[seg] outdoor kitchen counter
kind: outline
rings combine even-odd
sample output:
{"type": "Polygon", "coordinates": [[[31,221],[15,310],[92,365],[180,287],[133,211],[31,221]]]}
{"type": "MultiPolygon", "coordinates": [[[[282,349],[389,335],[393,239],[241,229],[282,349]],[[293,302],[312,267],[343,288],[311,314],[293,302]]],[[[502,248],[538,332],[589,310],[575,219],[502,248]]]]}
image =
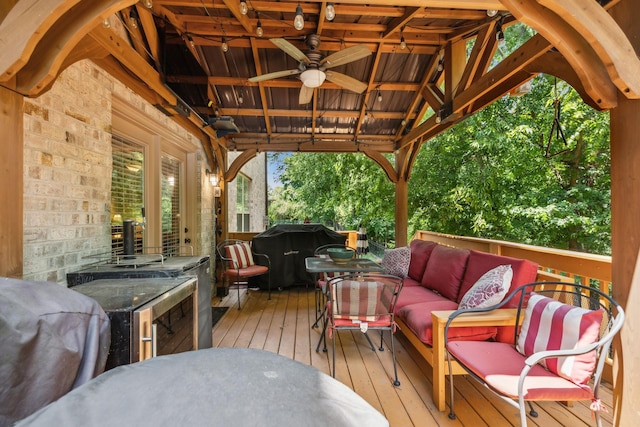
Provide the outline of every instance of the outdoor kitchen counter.
{"type": "Polygon", "coordinates": [[[312,367],[263,350],[247,349],[214,348],[158,357],[134,364],[121,366],[105,373],[20,422],[16,426],[110,426],[118,425],[143,426],[275,426],[388,426],[387,420],[363,399],[343,384],[312,367]]]}

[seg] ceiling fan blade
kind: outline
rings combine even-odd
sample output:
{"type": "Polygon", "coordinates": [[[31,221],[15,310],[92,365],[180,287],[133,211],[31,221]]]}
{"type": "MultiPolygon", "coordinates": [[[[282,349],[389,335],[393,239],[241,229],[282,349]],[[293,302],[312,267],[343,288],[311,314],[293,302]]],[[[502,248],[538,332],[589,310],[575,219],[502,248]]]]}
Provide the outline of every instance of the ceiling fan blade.
{"type": "Polygon", "coordinates": [[[334,53],[326,57],[320,61],[321,68],[325,69],[349,63],[363,58],[372,54],[366,45],[360,45],[355,45],[334,53]]]}
{"type": "Polygon", "coordinates": [[[313,88],[308,87],[303,84],[300,91],[299,96],[299,104],[306,104],[310,102],[313,96],[314,90],[313,88]]]}
{"type": "Polygon", "coordinates": [[[332,71],[326,71],[326,80],[330,81],[346,89],[350,90],[354,92],[361,93],[367,89],[368,85],[356,79],[341,73],[336,72],[332,71]]]}
{"type": "Polygon", "coordinates": [[[299,74],[301,70],[295,69],[290,69],[292,70],[287,70],[269,73],[259,76],[249,78],[248,81],[253,82],[259,82],[267,80],[275,79],[281,77],[299,74]]]}
{"type": "Polygon", "coordinates": [[[281,38],[273,38],[269,40],[286,53],[297,61],[308,65],[310,62],[309,58],[300,50],[295,46],[291,43],[285,39],[281,38]]]}

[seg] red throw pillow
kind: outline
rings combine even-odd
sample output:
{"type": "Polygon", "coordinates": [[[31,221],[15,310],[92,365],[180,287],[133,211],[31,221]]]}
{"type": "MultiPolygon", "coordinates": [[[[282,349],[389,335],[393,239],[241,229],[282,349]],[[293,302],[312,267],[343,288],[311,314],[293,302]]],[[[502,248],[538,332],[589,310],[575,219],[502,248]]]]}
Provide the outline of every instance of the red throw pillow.
{"type": "MultiPolygon", "coordinates": [[[[548,350],[574,349],[594,343],[598,340],[603,314],[603,309],[594,311],[572,306],[541,295],[532,294],[529,299],[516,349],[525,356],[529,356],[537,352],[548,350]]],[[[588,353],[569,357],[544,359],[541,363],[548,370],[579,385],[588,382],[595,368],[596,360],[595,350],[588,353]]]]}
{"type": "Polygon", "coordinates": [[[469,253],[467,249],[452,248],[441,245],[437,245],[432,252],[426,267],[421,283],[425,287],[434,291],[452,301],[456,301],[461,284],[462,278],[464,274],[469,253]]]}
{"type": "Polygon", "coordinates": [[[432,252],[437,245],[435,242],[415,239],[410,242],[410,248],[411,252],[410,261],[408,272],[408,277],[420,282],[423,276],[427,263],[432,252]]]}

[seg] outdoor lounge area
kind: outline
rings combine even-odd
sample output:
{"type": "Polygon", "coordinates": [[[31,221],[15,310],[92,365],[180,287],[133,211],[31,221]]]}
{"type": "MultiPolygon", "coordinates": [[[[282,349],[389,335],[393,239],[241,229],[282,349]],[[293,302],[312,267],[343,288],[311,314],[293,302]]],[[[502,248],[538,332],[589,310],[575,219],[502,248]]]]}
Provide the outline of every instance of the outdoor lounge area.
{"type": "MultiPolygon", "coordinates": [[[[472,379],[464,376],[456,376],[456,420],[450,420],[447,412],[439,412],[432,400],[432,370],[400,331],[396,334],[396,352],[400,386],[395,388],[389,379],[393,374],[389,337],[385,334],[385,352],[373,351],[360,331],[343,331],[337,337],[337,379],[355,391],[388,419],[391,427],[424,426],[484,426],[519,425],[518,411],[472,379]]],[[[315,319],[314,288],[294,287],[272,294],[272,299],[268,300],[266,291],[243,291],[241,298],[243,307],[241,311],[230,308],[213,329],[213,346],[221,348],[250,348],[267,350],[315,367],[330,375],[331,351],[316,353],[315,349],[321,330],[310,328],[315,319]]],[[[591,411],[586,403],[577,403],[570,407],[558,402],[544,402],[537,406],[539,418],[529,418],[529,426],[593,426],[591,411]]],[[[612,396],[610,383],[601,388],[603,404],[610,409],[608,413],[602,413],[604,425],[612,425],[612,396]]],[[[235,292],[226,297],[215,299],[215,305],[233,307],[237,304],[235,292]]]]}
{"type": "MultiPolygon", "coordinates": [[[[435,352],[409,328],[423,320],[419,311],[404,310],[397,336],[398,388],[388,380],[394,377],[390,351],[372,351],[358,331],[334,333],[339,357],[334,366],[328,354],[315,351],[322,329],[310,327],[317,319],[315,284],[288,286],[269,274],[262,289],[217,294],[217,244],[232,238],[247,242],[268,228],[267,153],[352,153],[377,167],[391,190],[383,202],[394,211],[386,227],[396,248],[408,246],[412,239],[429,240],[448,247],[529,261],[538,267],[526,280],[562,276],[610,295],[626,312],[625,324],[614,339],[604,373],[604,423],[623,427],[639,425],[640,362],[636,334],[640,321],[640,185],[637,178],[640,161],[640,9],[634,0],[312,0],[7,0],[0,5],[0,277],[72,288],[69,277],[81,272],[88,281],[113,280],[142,294],[138,280],[173,287],[153,290],[172,299],[158,308],[152,300],[128,309],[124,317],[144,308],[134,325],[126,322],[123,345],[127,366],[154,356],[153,334],[175,349],[257,348],[302,362],[329,374],[335,365],[337,378],[385,416],[392,425],[519,425],[518,411],[500,401],[455,368],[456,420],[448,418],[443,335],[431,337],[435,352]],[[577,258],[573,252],[422,231],[409,220],[416,210],[409,198],[417,158],[433,140],[499,99],[516,95],[540,73],[567,82],[586,106],[606,116],[607,194],[603,202],[608,256],[585,254],[577,258]],[[210,344],[208,298],[217,306],[232,307],[215,326],[210,344]],[[526,37],[506,48],[508,30],[527,26],[526,37]],[[171,333],[185,306],[192,309],[182,335],[171,333]]],[[[589,406],[542,403],[539,419],[529,419],[530,425],[593,425],[589,406]]],[[[462,301],[461,287],[444,298],[449,310],[462,301]]],[[[20,369],[5,363],[0,369],[9,376],[20,369]]],[[[480,129],[469,129],[469,139],[482,137],[480,129]]],[[[458,277],[465,287],[477,279],[458,277]]],[[[438,328],[447,322],[434,313],[438,328]]],[[[99,282],[101,289],[112,290],[112,284],[99,282]]],[[[238,262],[234,278],[242,278],[238,262]]],[[[462,156],[450,163],[463,165],[462,156]]]]}

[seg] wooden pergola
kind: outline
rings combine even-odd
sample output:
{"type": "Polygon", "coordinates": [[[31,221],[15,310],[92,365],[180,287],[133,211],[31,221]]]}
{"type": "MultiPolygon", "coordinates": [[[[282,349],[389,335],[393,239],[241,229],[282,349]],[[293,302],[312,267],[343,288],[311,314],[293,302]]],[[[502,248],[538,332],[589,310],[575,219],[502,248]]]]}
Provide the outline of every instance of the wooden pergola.
{"type": "Polygon", "coordinates": [[[640,181],[635,177],[640,155],[636,142],[640,131],[640,28],[640,10],[633,0],[351,0],[333,3],[313,0],[247,1],[248,13],[243,13],[240,0],[93,0],[7,0],[0,5],[0,128],[3,132],[0,167],[5,184],[0,193],[0,274],[10,276],[21,271],[23,238],[22,221],[22,156],[24,132],[22,122],[24,97],[38,97],[46,92],[65,68],[81,59],[90,59],[201,140],[211,169],[220,171],[224,183],[233,180],[244,163],[263,151],[360,152],[379,164],[396,188],[396,242],[407,243],[407,191],[413,163],[423,143],[541,73],[552,74],[570,83],[591,107],[611,112],[613,295],[628,311],[628,321],[616,346],[615,420],[617,425],[635,425],[638,421],[633,392],[640,387],[640,359],[633,350],[633,333],[640,324],[639,315],[628,309],[640,303],[640,267],[636,267],[640,245],[640,181]],[[521,21],[538,33],[499,64],[490,66],[504,28],[521,21]],[[298,77],[304,69],[321,67],[328,80],[315,89],[303,89],[298,77]],[[340,59],[339,52],[363,45],[370,54],[340,59]],[[304,11],[304,30],[298,30],[292,25],[299,3],[304,11]],[[232,164],[226,163],[229,149],[242,152],[232,164]],[[315,33],[321,41],[317,49],[306,40],[315,33]],[[277,77],[253,80],[249,78],[282,71],[277,77]],[[325,13],[331,4],[337,15],[331,21],[325,13]],[[310,102],[298,103],[301,89],[310,102]],[[336,66],[322,62],[329,56],[336,66]],[[474,46],[467,56],[469,41],[474,46]]]}

